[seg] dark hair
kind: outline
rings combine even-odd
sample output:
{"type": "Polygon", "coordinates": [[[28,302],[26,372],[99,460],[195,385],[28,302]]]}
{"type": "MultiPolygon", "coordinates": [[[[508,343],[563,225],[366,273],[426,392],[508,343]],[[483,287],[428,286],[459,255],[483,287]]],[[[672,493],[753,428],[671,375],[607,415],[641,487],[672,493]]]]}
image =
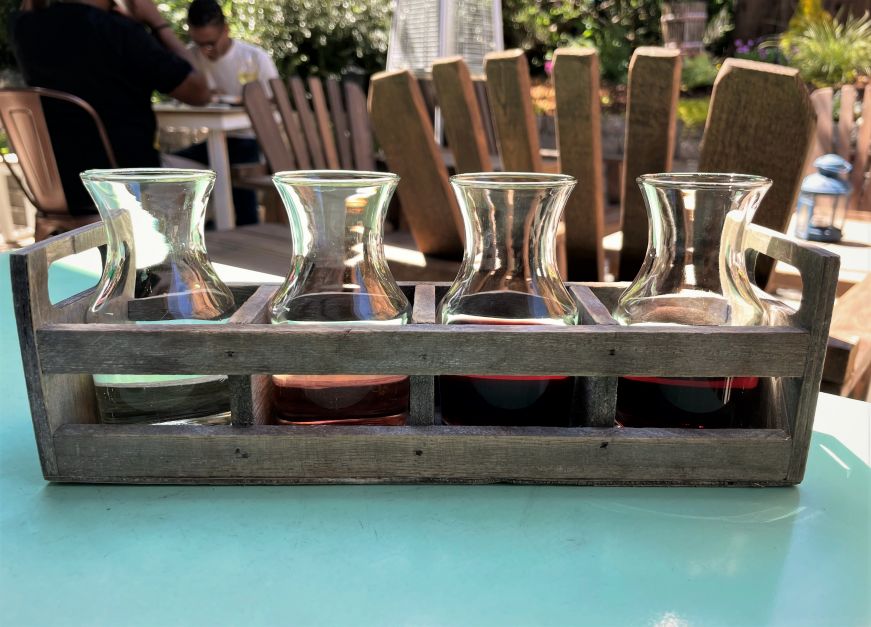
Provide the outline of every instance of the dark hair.
{"type": "Polygon", "coordinates": [[[187,19],[189,26],[200,27],[225,24],[225,19],[220,6],[215,0],[193,0],[189,6],[187,19]]]}

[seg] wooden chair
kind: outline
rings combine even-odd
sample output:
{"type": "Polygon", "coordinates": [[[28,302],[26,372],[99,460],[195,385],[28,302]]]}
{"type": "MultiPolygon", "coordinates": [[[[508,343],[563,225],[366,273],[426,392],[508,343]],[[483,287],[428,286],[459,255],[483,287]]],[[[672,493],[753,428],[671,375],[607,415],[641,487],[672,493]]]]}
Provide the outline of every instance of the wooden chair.
{"type": "Polygon", "coordinates": [[[63,189],[42,106],[42,99],[46,98],[67,103],[85,112],[92,120],[107,157],[109,167],[117,167],[115,157],[105,129],[96,111],[84,100],[67,93],[40,88],[17,88],[13,89],[0,89],[0,121],[6,131],[11,148],[16,155],[27,186],[23,185],[14,170],[10,167],[10,174],[17,180],[28,199],[36,207],[35,240],[40,241],[58,233],[70,230],[101,220],[98,214],[78,216],[71,215],[63,189]]]}
{"type": "MultiPolygon", "coordinates": [[[[636,50],[630,63],[621,203],[622,244],[607,250],[603,242],[604,224],[601,123],[598,89],[598,59],[594,49],[561,49],[555,53],[553,78],[556,92],[559,171],[576,176],[579,182],[568,203],[564,217],[568,280],[604,280],[606,251],[610,267],[618,280],[630,280],[637,274],[646,252],[648,232],[646,210],[635,179],[639,174],[672,170],[680,73],[679,51],[644,46],[636,50]]],[[[804,87],[795,70],[767,64],[731,59],[725,62],[715,85],[699,166],[702,171],[731,171],[766,175],[775,182],[757,215],[757,222],[783,232],[793,208],[815,119],[804,87]]],[[[504,170],[545,171],[530,99],[528,66],[521,50],[488,54],[485,69],[490,108],[504,170]]],[[[458,168],[486,166],[474,100],[470,95],[470,79],[461,59],[451,58],[434,63],[433,80],[458,168]],[[471,133],[475,140],[462,139],[471,133]]],[[[771,268],[761,259],[756,280],[765,286],[771,268]]]]}
{"type": "Polygon", "coordinates": [[[869,183],[869,153],[871,153],[871,124],[866,122],[871,119],[871,88],[865,86],[860,116],[864,122],[856,131],[855,106],[859,97],[857,89],[851,85],[845,85],[842,89],[837,127],[833,127],[833,90],[829,88],[818,89],[811,94],[810,98],[817,115],[817,125],[813,144],[808,155],[805,172],[809,175],[814,169],[812,163],[819,156],[834,152],[853,164],[850,180],[853,190],[848,211],[871,211],[871,183],[869,183]],[[855,146],[850,140],[854,132],[856,136],[855,146]]]}

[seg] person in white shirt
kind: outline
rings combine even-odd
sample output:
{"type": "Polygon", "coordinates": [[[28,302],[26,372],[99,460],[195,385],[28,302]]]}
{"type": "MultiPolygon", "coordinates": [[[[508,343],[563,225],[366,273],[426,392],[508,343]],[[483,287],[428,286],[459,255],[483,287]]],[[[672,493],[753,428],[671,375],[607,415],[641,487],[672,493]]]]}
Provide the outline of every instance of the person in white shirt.
{"type": "MultiPolygon", "coordinates": [[[[267,52],[258,46],[231,38],[228,26],[219,4],[214,0],[193,0],[188,9],[188,26],[192,52],[197,70],[205,76],[215,101],[240,103],[244,84],[256,80],[261,81],[269,94],[268,80],[278,77],[277,68],[267,52]]],[[[257,163],[260,159],[259,147],[253,133],[244,131],[230,134],[227,139],[230,163],[257,163]]],[[[252,224],[258,221],[256,192],[248,189],[233,188],[233,200],[235,207],[237,225],[252,224]]],[[[202,142],[176,154],[204,163],[208,162],[206,145],[202,142]]]]}

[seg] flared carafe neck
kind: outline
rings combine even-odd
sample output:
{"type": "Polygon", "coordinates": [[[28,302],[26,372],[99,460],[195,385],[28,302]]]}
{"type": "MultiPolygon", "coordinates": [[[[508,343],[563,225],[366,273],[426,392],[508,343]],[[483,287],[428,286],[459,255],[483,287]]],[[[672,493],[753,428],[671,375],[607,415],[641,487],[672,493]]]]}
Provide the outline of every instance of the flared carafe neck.
{"type": "Polygon", "coordinates": [[[614,316],[624,324],[663,323],[714,325],[759,324],[763,318],[764,311],[749,282],[744,253],[744,232],[771,183],[769,179],[754,175],[709,173],[667,173],[643,175],[637,179],[643,195],[649,220],[649,240],[644,262],[635,279],[620,298],[614,316]]]}
{"type": "Polygon", "coordinates": [[[574,323],[578,310],[562,283],[556,260],[556,234],[563,208],[576,180],[571,176],[530,173],[479,173],[453,176],[451,181],[463,217],[465,233],[464,258],[457,278],[440,307],[441,321],[451,323],[469,319],[521,321],[525,324],[546,323],[574,323]]]}
{"type": "Polygon", "coordinates": [[[123,319],[150,320],[190,319],[209,320],[219,319],[231,313],[234,307],[233,294],[216,275],[207,255],[203,236],[206,205],[215,180],[215,172],[202,170],[164,169],[86,170],[81,177],[101,215],[107,235],[108,250],[101,285],[91,312],[123,319]],[[124,305],[131,300],[138,301],[133,305],[124,305]]]}
{"type": "Polygon", "coordinates": [[[405,317],[409,308],[407,300],[395,282],[384,257],[382,236],[384,220],[391,196],[398,182],[398,176],[389,173],[346,171],[292,171],[275,174],[274,181],[287,210],[293,246],[292,265],[286,280],[273,299],[272,314],[274,322],[321,322],[388,321],[405,317]]]}

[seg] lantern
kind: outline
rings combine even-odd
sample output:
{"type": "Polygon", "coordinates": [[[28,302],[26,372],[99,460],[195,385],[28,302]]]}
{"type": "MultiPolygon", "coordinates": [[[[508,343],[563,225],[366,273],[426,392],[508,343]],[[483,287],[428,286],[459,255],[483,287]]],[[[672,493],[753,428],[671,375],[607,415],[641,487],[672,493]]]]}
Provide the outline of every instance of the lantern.
{"type": "Polygon", "coordinates": [[[827,154],[816,159],[812,164],[819,171],[809,175],[803,180],[796,210],[797,217],[796,234],[800,238],[813,241],[830,242],[840,241],[850,195],[852,188],[844,178],[853,168],[846,160],[836,154],[827,154]]]}

